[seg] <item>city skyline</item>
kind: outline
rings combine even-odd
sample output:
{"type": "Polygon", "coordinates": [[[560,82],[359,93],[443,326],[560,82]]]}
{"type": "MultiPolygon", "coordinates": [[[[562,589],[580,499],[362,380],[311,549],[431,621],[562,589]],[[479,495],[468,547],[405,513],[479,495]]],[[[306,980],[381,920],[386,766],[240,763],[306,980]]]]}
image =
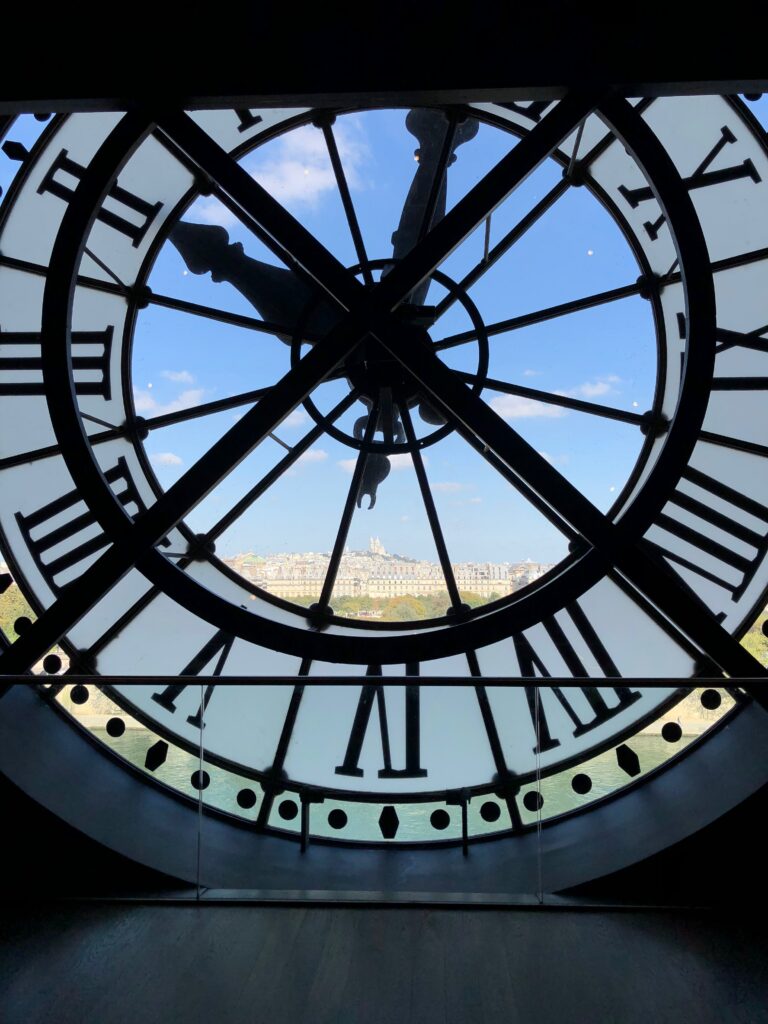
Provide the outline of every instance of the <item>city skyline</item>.
{"type": "MultiPolygon", "coordinates": [[[[407,596],[433,596],[446,592],[447,585],[441,566],[435,562],[388,552],[379,538],[371,536],[367,550],[346,548],[340,560],[333,591],[333,598],[366,597],[380,599],[407,596]]],[[[330,552],[305,551],[301,552],[279,552],[260,555],[253,552],[243,552],[221,560],[241,576],[273,595],[288,599],[320,597],[330,561],[330,552]]],[[[457,590],[487,600],[507,596],[539,578],[552,568],[552,563],[538,562],[530,559],[518,562],[462,561],[451,562],[457,590]]]]}

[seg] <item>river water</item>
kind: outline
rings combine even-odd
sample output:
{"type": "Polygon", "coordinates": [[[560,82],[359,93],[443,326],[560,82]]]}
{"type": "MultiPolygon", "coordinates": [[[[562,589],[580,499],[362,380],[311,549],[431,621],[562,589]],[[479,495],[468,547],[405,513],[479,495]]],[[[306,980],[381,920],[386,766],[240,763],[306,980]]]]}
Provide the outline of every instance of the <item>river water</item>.
{"type": "MultiPolygon", "coordinates": [[[[533,791],[528,800],[530,807],[525,807],[525,794],[538,788],[534,785],[525,786],[518,801],[523,821],[526,825],[585,806],[633,781],[619,764],[615,748],[610,750],[571,769],[541,780],[538,790],[543,801],[540,812],[536,811],[533,791]],[[572,780],[578,774],[588,776],[591,781],[590,792],[581,795],[573,791],[572,780]]],[[[330,800],[310,807],[311,834],[348,840],[382,841],[379,820],[382,805],[330,800]],[[339,815],[332,816],[331,811],[342,811],[347,820],[341,829],[331,827],[329,816],[338,825],[339,815]]],[[[461,811],[441,802],[430,804],[397,803],[393,805],[398,819],[396,837],[398,841],[448,840],[461,838],[461,811]],[[447,822],[444,814],[437,817],[440,828],[435,827],[432,816],[436,810],[448,810],[447,822]]],[[[206,762],[207,784],[203,793],[205,803],[248,820],[255,820],[259,809],[260,789],[258,785],[206,762]],[[238,804],[238,794],[250,788],[257,802],[246,810],[238,804]]],[[[151,776],[195,800],[198,796],[196,771],[199,767],[198,757],[169,745],[166,761],[151,776]]],[[[691,743],[697,737],[684,735],[675,743],[668,742],[659,734],[640,734],[627,741],[639,759],[641,778],[691,743]]],[[[495,797],[475,797],[468,806],[468,827],[471,835],[490,834],[510,826],[507,807],[495,797]]],[[[104,728],[92,728],[93,734],[131,763],[143,769],[148,748],[157,741],[157,737],[143,728],[127,729],[120,738],[110,738],[104,728]]],[[[293,833],[298,832],[300,825],[297,802],[293,793],[276,798],[269,824],[293,833]]]]}

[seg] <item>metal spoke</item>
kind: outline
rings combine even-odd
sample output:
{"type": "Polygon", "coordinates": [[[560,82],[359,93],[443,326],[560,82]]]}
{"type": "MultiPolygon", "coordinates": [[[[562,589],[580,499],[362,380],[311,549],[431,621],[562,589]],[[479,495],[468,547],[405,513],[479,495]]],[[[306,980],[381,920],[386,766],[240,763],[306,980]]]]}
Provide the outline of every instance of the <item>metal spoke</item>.
{"type": "Polygon", "coordinates": [[[82,419],[103,427],[110,431],[118,432],[120,428],[116,427],[115,425],[97,417],[81,411],[81,415],[82,419]]]}
{"type": "MultiPolygon", "coordinates": [[[[526,327],[639,294],[642,286],[638,281],[634,283],[591,295],[515,317],[486,326],[485,331],[489,337],[526,327]]],[[[476,331],[470,330],[435,341],[434,351],[441,351],[476,341],[478,336],[476,331]]]]}
{"type": "MultiPolygon", "coordinates": [[[[60,445],[54,444],[0,459],[0,471],[33,462],[56,456],[61,454],[60,445]]],[[[88,436],[89,445],[101,444],[125,436],[125,427],[118,427],[98,432],[88,436]]]]}
{"type": "MultiPolygon", "coordinates": [[[[291,337],[294,331],[292,326],[262,320],[257,318],[228,311],[152,292],[148,297],[150,304],[175,310],[226,324],[273,335],[291,337]]],[[[318,336],[304,331],[303,338],[307,341],[314,342],[319,340],[318,336]]]]}
{"type": "MultiPolygon", "coordinates": [[[[288,709],[283,724],[269,774],[275,782],[281,778],[285,761],[293,734],[305,689],[305,683],[298,683],[294,685],[288,709]]],[[[258,812],[256,823],[257,828],[263,829],[267,826],[276,793],[274,785],[270,786],[266,779],[261,782],[263,793],[263,799],[258,812]]],[[[312,663],[312,659],[304,657],[302,661],[298,673],[299,677],[306,678],[309,674],[312,663]]]]}
{"type": "Polygon", "coordinates": [[[447,588],[452,607],[456,612],[461,609],[462,604],[440,523],[421,454],[415,434],[411,417],[406,402],[400,401],[398,405],[422,498],[447,588]]]}
{"type": "MultiPolygon", "coordinates": [[[[504,783],[510,775],[499,734],[497,725],[490,704],[486,687],[483,683],[477,682],[475,686],[475,693],[500,785],[510,818],[513,829],[520,829],[522,825],[520,814],[514,795],[508,791],[504,792],[504,783]]],[[[476,651],[470,649],[466,656],[471,677],[480,680],[482,676],[476,651]]]]}
{"type": "MultiPolygon", "coordinates": [[[[511,248],[568,190],[572,183],[567,174],[550,191],[488,252],[488,238],[490,223],[486,225],[487,232],[484,258],[464,278],[459,284],[460,289],[467,290],[511,248]]],[[[618,139],[612,131],[608,131],[592,148],[578,164],[581,174],[618,139]]],[[[448,295],[436,306],[436,321],[457,301],[454,296],[448,295]]],[[[586,118],[579,125],[579,135],[567,170],[572,174],[574,161],[586,118]]],[[[644,98],[635,109],[639,113],[645,110],[654,100],[644,98]]]]}
{"type": "Polygon", "coordinates": [[[504,200],[557,146],[598,103],[602,93],[595,92],[587,94],[568,95],[524,138],[504,157],[432,228],[428,234],[382,281],[377,291],[385,300],[385,308],[393,308],[388,301],[391,293],[401,297],[408,294],[431,274],[504,200]]]}
{"type": "Polygon", "coordinates": [[[146,418],[143,422],[148,429],[153,430],[162,428],[242,406],[248,404],[253,404],[270,392],[274,384],[223,399],[217,400],[168,413],[146,418]]]}
{"type": "MultiPolygon", "coordinates": [[[[640,294],[645,282],[637,281],[628,285],[598,293],[491,324],[486,327],[486,334],[490,336],[509,332],[561,317],[572,313],[606,304],[640,294]]],[[[768,259],[768,247],[712,262],[711,267],[713,274],[768,259]]],[[[467,331],[437,340],[434,345],[435,351],[441,351],[478,340],[475,331],[467,331]]],[[[676,284],[681,282],[681,273],[677,271],[660,283],[660,287],[667,284],[676,284]]]]}
{"type": "MultiPolygon", "coordinates": [[[[203,544],[216,540],[220,536],[299,459],[302,454],[325,433],[325,427],[317,424],[256,484],[204,535],[203,544]]],[[[331,410],[327,418],[331,423],[340,417],[359,397],[360,392],[356,390],[348,395],[331,410]]]]}
{"type": "MultiPolygon", "coordinates": [[[[201,552],[214,543],[299,457],[324,431],[318,425],[304,437],[294,448],[291,454],[285,457],[268,473],[199,539],[198,546],[201,552]]],[[[135,602],[89,649],[89,653],[94,657],[142,611],[157,597],[162,593],[161,588],[154,586],[135,602]]],[[[341,402],[327,415],[332,422],[342,414],[358,398],[359,392],[353,392],[341,402]]],[[[194,560],[192,555],[185,554],[178,560],[177,567],[185,570],[194,560]]]]}
{"type": "MultiPolygon", "coordinates": [[[[465,291],[473,286],[561,197],[570,187],[566,180],[561,180],[512,228],[504,236],[465,276],[458,284],[458,290],[465,291]]],[[[436,307],[435,319],[439,320],[457,301],[458,293],[446,295],[436,307]]]]}
{"type": "Polygon", "coordinates": [[[430,351],[400,346],[396,355],[421,383],[441,411],[453,419],[459,433],[484,454],[493,454],[507,469],[513,482],[519,481],[529,488],[568,526],[611,565],[616,566],[629,582],[656,605],[728,673],[757,677],[768,673],[701,605],[670,570],[643,545],[626,543],[624,523],[614,524],[513,429],[464,385],[430,351]]]}
{"type": "MultiPolygon", "coordinates": [[[[570,397],[513,384],[492,378],[482,378],[484,386],[493,391],[526,398],[540,402],[636,425],[640,425],[644,420],[641,414],[614,408],[570,397]]],[[[468,383],[474,383],[481,379],[476,375],[454,370],[457,377],[468,383]]]]}
{"type": "Polygon", "coordinates": [[[343,167],[332,127],[332,116],[326,115],[319,115],[315,123],[322,131],[344,210],[365,284],[370,287],[374,283],[366,251],[346,177],[343,167]]]}
{"type": "Polygon", "coordinates": [[[202,170],[209,176],[232,211],[249,227],[278,247],[280,254],[286,254],[333,300],[347,310],[358,304],[363,287],[347,269],[334,257],[223,149],[184,112],[175,112],[159,117],[158,126],[202,170]]]}
{"type": "Polygon", "coordinates": [[[125,512],[115,505],[112,493],[101,493],[103,513],[109,522],[114,543],[67,592],[66,596],[56,600],[9,650],[0,656],[3,671],[23,670],[38,659],[134,565],[140,565],[143,557],[196,505],[257,446],[338,363],[350,348],[350,338],[357,338],[356,324],[347,321],[333,330],[321,345],[315,346],[304,358],[228,431],[152,506],[132,522],[125,512]]]}
{"type": "Polygon", "coordinates": [[[375,401],[370,412],[363,440],[363,447],[358,456],[340,522],[334,546],[331,555],[318,605],[319,610],[323,613],[330,605],[330,601],[354,512],[355,504],[359,494],[367,457],[366,447],[370,446],[376,431],[379,409],[375,401]]]}
{"type": "Polygon", "coordinates": [[[124,292],[128,288],[112,269],[86,246],[84,249],[84,253],[112,279],[124,292]]]}

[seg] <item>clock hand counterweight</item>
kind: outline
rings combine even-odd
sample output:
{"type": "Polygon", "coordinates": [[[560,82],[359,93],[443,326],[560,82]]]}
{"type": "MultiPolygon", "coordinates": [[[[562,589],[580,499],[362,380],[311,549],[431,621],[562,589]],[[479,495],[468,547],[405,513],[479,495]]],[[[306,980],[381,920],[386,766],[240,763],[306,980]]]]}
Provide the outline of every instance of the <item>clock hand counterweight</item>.
{"type": "MultiPolygon", "coordinates": [[[[447,118],[443,111],[427,109],[412,109],[407,115],[406,126],[419,142],[415,155],[418,166],[405,201],[397,230],[392,234],[393,258],[400,260],[445,216],[447,189],[447,168],[456,159],[455,150],[477,134],[479,127],[477,120],[467,118],[460,122],[454,117],[447,118]]],[[[409,301],[418,306],[425,302],[430,282],[428,277],[411,294],[409,301]]]]}
{"type": "MultiPolygon", "coordinates": [[[[170,232],[169,239],[177,249],[191,272],[199,275],[210,272],[213,282],[228,282],[249,301],[263,319],[285,325],[287,329],[295,328],[304,310],[319,295],[293,271],[266,263],[247,256],[240,242],[230,244],[228,233],[221,226],[197,224],[182,221],[170,232]]],[[[314,340],[325,335],[338,321],[340,315],[321,297],[305,320],[306,340],[314,340]]],[[[278,334],[281,340],[290,345],[292,339],[290,335],[278,334]]]]}

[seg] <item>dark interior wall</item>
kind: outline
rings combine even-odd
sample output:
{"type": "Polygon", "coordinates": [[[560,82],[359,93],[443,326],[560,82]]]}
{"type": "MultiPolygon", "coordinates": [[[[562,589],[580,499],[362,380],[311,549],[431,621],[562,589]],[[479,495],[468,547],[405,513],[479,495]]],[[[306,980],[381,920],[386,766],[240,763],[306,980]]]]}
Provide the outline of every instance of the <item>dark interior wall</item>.
{"type": "Polygon", "coordinates": [[[55,7],[42,18],[35,6],[16,4],[3,13],[4,44],[0,72],[0,113],[10,108],[72,109],[72,105],[153,104],[218,96],[246,105],[246,99],[314,96],[314,102],[351,94],[371,100],[409,91],[449,101],[473,91],[496,99],[559,94],[567,88],[609,84],[635,96],[674,91],[759,91],[768,81],[763,32],[764,5],[746,0],[731,12],[707,17],[701,7],[677,3],[673,20],[668,5],[649,0],[641,5],[579,5],[551,1],[525,5],[499,0],[450,5],[441,0],[396,1],[373,8],[341,0],[327,4],[281,5],[268,0],[255,5],[218,4],[215,13],[137,3],[123,9],[109,27],[103,19],[55,7]]]}
{"type": "MultiPolygon", "coordinates": [[[[768,786],[708,827],[651,858],[602,879],[567,891],[569,895],[611,902],[696,906],[722,905],[753,907],[768,901],[768,886],[765,882],[763,826],[768,817],[768,786]]],[[[2,823],[4,872],[0,887],[0,898],[24,899],[47,895],[162,894],[185,888],[176,880],[135,863],[98,844],[35,803],[6,778],[0,774],[0,819],[2,823]]]]}

